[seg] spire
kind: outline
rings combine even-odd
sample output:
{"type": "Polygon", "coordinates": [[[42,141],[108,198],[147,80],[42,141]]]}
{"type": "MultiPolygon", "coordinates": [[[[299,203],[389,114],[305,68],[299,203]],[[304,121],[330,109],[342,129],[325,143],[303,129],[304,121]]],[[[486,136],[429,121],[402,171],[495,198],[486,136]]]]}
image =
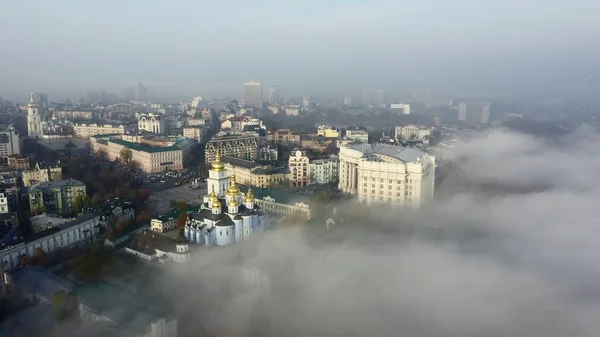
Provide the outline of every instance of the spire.
{"type": "Polygon", "coordinates": [[[39,104],[35,101],[35,97],[33,91],[30,96],[30,101],[28,105],[28,106],[33,107],[39,106],[39,104]]]}
{"type": "Polygon", "coordinates": [[[215,156],[215,160],[212,164],[212,170],[219,171],[225,170],[224,169],[224,165],[222,161],[221,162],[221,157],[220,153],[217,153],[215,156]]]}
{"type": "Polygon", "coordinates": [[[30,96],[30,103],[35,103],[34,93],[32,92],[30,96]]]}
{"type": "Polygon", "coordinates": [[[241,192],[239,188],[236,184],[236,181],[235,174],[233,174],[230,179],[230,186],[227,190],[226,195],[229,196],[238,196],[242,193],[241,192]]]}
{"type": "Polygon", "coordinates": [[[249,187],[245,197],[245,202],[248,203],[254,202],[254,195],[250,187],[249,187]]]}

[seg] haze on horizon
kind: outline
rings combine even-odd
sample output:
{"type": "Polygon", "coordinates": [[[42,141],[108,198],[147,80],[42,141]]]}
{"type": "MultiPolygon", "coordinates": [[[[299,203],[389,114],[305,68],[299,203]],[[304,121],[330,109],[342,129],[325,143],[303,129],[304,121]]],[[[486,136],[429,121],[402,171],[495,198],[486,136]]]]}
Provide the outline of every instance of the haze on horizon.
{"type": "Polygon", "coordinates": [[[407,1],[378,0],[280,1],[268,0],[252,2],[233,0],[214,2],[184,0],[175,2],[113,1],[5,1],[0,12],[0,96],[17,101],[24,100],[30,91],[47,92],[52,99],[74,98],[90,90],[101,89],[120,94],[124,88],[141,82],[161,98],[184,98],[196,95],[211,96],[242,96],[242,82],[252,79],[260,80],[265,87],[275,84],[284,92],[296,95],[343,95],[366,88],[394,88],[417,84],[430,88],[475,94],[500,95],[539,91],[576,93],[580,89],[582,77],[587,73],[589,90],[597,90],[600,48],[595,39],[600,25],[596,17],[600,4],[591,0],[557,1],[517,0],[407,1]]]}

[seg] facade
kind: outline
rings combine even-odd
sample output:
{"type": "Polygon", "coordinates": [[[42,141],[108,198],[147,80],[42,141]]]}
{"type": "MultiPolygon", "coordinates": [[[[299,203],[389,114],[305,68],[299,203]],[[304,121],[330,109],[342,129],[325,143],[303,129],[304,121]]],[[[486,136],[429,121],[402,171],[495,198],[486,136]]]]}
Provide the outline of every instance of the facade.
{"type": "Polygon", "coordinates": [[[123,140],[121,135],[98,135],[90,137],[90,144],[91,150],[95,153],[103,151],[109,160],[117,161],[121,159],[121,154],[123,149],[128,149],[131,153],[131,161],[138,163],[141,170],[149,173],[162,172],[168,170],[178,171],[183,169],[183,154],[181,149],[176,145],[165,147],[153,147],[148,145],[131,142],[123,140]]]}
{"type": "Polygon", "coordinates": [[[138,128],[140,131],[144,130],[150,132],[159,134],[166,133],[166,125],[164,116],[157,114],[149,113],[151,114],[141,114],[138,118],[138,128]]]}
{"type": "Polygon", "coordinates": [[[0,131],[0,156],[4,157],[8,156],[19,155],[21,154],[21,143],[18,134],[12,125],[0,131]]]}
{"type": "Polygon", "coordinates": [[[412,125],[408,125],[404,126],[395,126],[395,138],[402,140],[422,140],[431,136],[431,129],[424,127],[426,126],[412,125]]]}
{"type": "Polygon", "coordinates": [[[301,142],[301,138],[300,134],[292,131],[288,129],[280,129],[278,130],[272,130],[267,133],[267,139],[271,142],[275,144],[295,145],[300,146],[301,142]]]}
{"type": "Polygon", "coordinates": [[[205,159],[207,163],[215,160],[217,152],[222,156],[233,157],[253,161],[257,159],[258,151],[258,138],[255,134],[249,133],[235,133],[223,132],[214,136],[207,142],[205,150],[205,159]]]}
{"type": "Polygon", "coordinates": [[[187,126],[183,127],[182,131],[183,137],[196,140],[200,143],[203,143],[206,139],[208,135],[208,129],[203,126],[199,125],[195,125],[197,126],[187,126]]]}
{"type": "MultiPolygon", "coordinates": [[[[159,307],[147,303],[136,294],[120,288],[107,282],[89,282],[76,289],[75,293],[79,303],[79,312],[81,320],[86,323],[109,322],[125,329],[129,336],[138,337],[177,337],[177,320],[171,317],[159,307]]],[[[112,335],[109,331],[106,335],[112,335]]]]}
{"type": "Polygon", "coordinates": [[[289,105],[285,107],[285,111],[287,116],[299,116],[300,111],[300,107],[297,105],[289,105]]]}
{"type": "Polygon", "coordinates": [[[230,157],[223,157],[222,160],[225,164],[225,168],[230,172],[236,176],[236,181],[244,185],[265,188],[272,188],[284,186],[289,186],[290,172],[287,168],[279,167],[278,168],[266,165],[260,165],[254,162],[244,160],[230,157]]]}
{"type": "Polygon", "coordinates": [[[167,261],[172,261],[178,263],[184,263],[190,261],[190,253],[188,241],[184,236],[184,229],[181,227],[180,235],[177,239],[173,239],[164,235],[154,233],[150,231],[146,231],[134,234],[132,242],[125,248],[126,252],[148,261],[157,261],[163,263],[167,261]]]}
{"type": "Polygon", "coordinates": [[[269,90],[269,104],[273,105],[279,103],[279,97],[278,90],[276,86],[271,86],[269,90]]]}
{"type": "Polygon", "coordinates": [[[93,124],[74,124],[73,129],[74,137],[88,139],[92,136],[96,135],[109,134],[125,134],[125,127],[122,125],[115,125],[107,124],[103,125],[93,124]]]}
{"type": "Polygon", "coordinates": [[[310,171],[310,184],[326,184],[333,183],[337,182],[338,178],[338,174],[339,158],[336,156],[331,156],[330,158],[310,161],[309,165],[310,171]]]}
{"type": "Polygon", "coordinates": [[[138,84],[135,91],[135,99],[138,103],[140,102],[144,102],[147,100],[146,91],[147,91],[145,86],[142,85],[142,83],[138,83],[138,84]]]}
{"type": "Polygon", "coordinates": [[[62,180],[62,168],[59,166],[50,167],[46,167],[42,168],[39,164],[36,164],[34,169],[27,170],[22,173],[22,177],[23,183],[25,187],[29,187],[41,183],[51,181],[57,181],[62,180]]]}
{"type": "Polygon", "coordinates": [[[23,170],[29,169],[30,165],[30,163],[29,158],[25,157],[21,157],[17,155],[13,155],[11,156],[7,156],[7,165],[12,168],[16,169],[23,170]]]}
{"type": "Polygon", "coordinates": [[[80,119],[89,120],[93,119],[94,115],[93,111],[68,110],[57,110],[52,113],[53,118],[64,119],[80,119]]]}
{"type": "Polygon", "coordinates": [[[209,246],[227,246],[251,238],[254,234],[266,231],[270,226],[270,218],[268,214],[264,213],[256,203],[252,190],[248,189],[247,193],[243,195],[236,183],[235,175],[230,175],[220,157],[217,156],[211,167],[207,181],[208,190],[212,192],[204,197],[201,211],[197,214],[192,216],[185,228],[185,237],[191,243],[209,246]]]}
{"type": "Polygon", "coordinates": [[[488,124],[490,119],[490,110],[491,104],[488,102],[463,102],[459,104],[459,110],[458,117],[459,121],[463,121],[470,124],[477,125],[484,124],[488,124]]]}
{"type": "Polygon", "coordinates": [[[307,204],[302,202],[298,202],[291,204],[278,202],[274,197],[266,196],[261,199],[256,199],[256,203],[266,212],[280,215],[285,216],[291,216],[300,215],[305,219],[309,221],[312,217],[310,206],[307,204]]]}
{"type": "Polygon", "coordinates": [[[262,96],[262,88],[261,83],[255,81],[252,81],[244,83],[244,101],[246,107],[252,107],[256,109],[262,109],[263,105],[262,96]]]}
{"type": "Polygon", "coordinates": [[[339,188],[342,192],[358,196],[359,202],[368,204],[381,203],[389,203],[396,206],[417,207],[426,202],[433,199],[435,172],[435,157],[421,151],[414,149],[385,144],[358,144],[340,148],[339,188]]]}
{"type": "Polygon", "coordinates": [[[13,242],[9,243],[8,247],[0,251],[0,261],[3,271],[19,266],[20,261],[23,256],[32,256],[36,248],[41,248],[46,254],[51,254],[61,249],[65,249],[77,246],[84,246],[88,245],[97,239],[100,227],[98,216],[90,213],[86,213],[73,221],[61,224],[57,226],[35,234],[17,242],[13,242]]]}
{"type": "Polygon", "coordinates": [[[263,161],[277,161],[278,159],[278,151],[276,147],[273,147],[267,144],[268,145],[261,146],[258,151],[258,160],[263,161]]]}
{"type": "Polygon", "coordinates": [[[410,104],[391,104],[390,107],[390,112],[395,113],[407,115],[411,114],[410,113],[410,104]]]}
{"type": "Polygon", "coordinates": [[[86,187],[84,183],[80,181],[72,179],[67,180],[51,181],[40,183],[29,188],[28,192],[30,208],[32,212],[42,210],[49,213],[57,213],[64,214],[74,212],[77,198],[86,194],[86,187]]]}
{"type": "Polygon", "coordinates": [[[291,174],[291,185],[294,187],[305,187],[310,185],[310,173],[309,164],[310,160],[306,153],[300,150],[296,150],[291,153],[288,164],[291,174]]]}
{"type": "Polygon", "coordinates": [[[323,125],[318,127],[318,131],[317,134],[324,137],[329,138],[339,138],[340,134],[338,129],[323,125]]]}
{"type": "Polygon", "coordinates": [[[367,131],[363,130],[347,130],[345,136],[347,138],[355,142],[368,143],[369,141],[369,136],[367,131]]]}
{"type": "Polygon", "coordinates": [[[174,209],[159,216],[155,218],[151,219],[151,225],[150,227],[151,231],[158,233],[164,233],[172,230],[177,227],[177,220],[182,213],[187,213],[188,215],[192,215],[197,213],[200,211],[200,207],[196,205],[192,205],[182,209],[174,209]]]}
{"type": "Polygon", "coordinates": [[[4,193],[4,191],[0,191],[0,214],[5,214],[9,213],[9,205],[7,196],[4,193]]]}
{"type": "Polygon", "coordinates": [[[43,129],[41,111],[42,108],[40,104],[35,101],[33,92],[31,95],[30,102],[28,105],[27,121],[28,129],[28,136],[32,138],[43,138],[43,129]]]}

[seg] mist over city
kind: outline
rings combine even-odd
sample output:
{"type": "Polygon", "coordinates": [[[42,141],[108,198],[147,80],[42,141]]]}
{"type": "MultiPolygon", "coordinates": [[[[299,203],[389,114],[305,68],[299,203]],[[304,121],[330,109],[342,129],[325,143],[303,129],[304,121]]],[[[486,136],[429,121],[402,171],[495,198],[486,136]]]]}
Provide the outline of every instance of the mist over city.
{"type": "Polygon", "coordinates": [[[291,336],[532,337],[597,337],[600,309],[599,224],[600,126],[600,49],[597,42],[599,3],[592,1],[407,1],[290,1],[150,2],[140,0],[87,2],[33,0],[5,2],[0,10],[0,337],[50,336],[85,337],[291,336]]]}

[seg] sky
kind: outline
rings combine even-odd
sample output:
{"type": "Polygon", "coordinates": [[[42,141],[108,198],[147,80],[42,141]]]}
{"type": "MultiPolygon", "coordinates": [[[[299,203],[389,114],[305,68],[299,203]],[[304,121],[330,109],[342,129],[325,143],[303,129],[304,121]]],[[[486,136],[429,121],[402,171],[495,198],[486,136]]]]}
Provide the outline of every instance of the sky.
{"type": "Polygon", "coordinates": [[[567,86],[578,83],[586,72],[592,82],[597,71],[600,48],[594,39],[600,25],[595,17],[600,5],[592,0],[557,1],[511,0],[507,1],[443,0],[422,1],[358,0],[249,1],[229,0],[215,2],[184,0],[173,2],[98,0],[92,1],[44,0],[16,1],[3,0],[0,15],[0,96],[16,99],[30,91],[46,92],[57,97],[76,95],[91,89],[103,89],[121,94],[123,88],[143,82],[155,96],[226,95],[241,96],[244,82],[254,78],[267,86],[276,84],[281,92],[297,95],[336,94],[409,82],[434,83],[453,88],[485,84],[492,90],[502,90],[525,81],[561,81],[567,86]]]}

